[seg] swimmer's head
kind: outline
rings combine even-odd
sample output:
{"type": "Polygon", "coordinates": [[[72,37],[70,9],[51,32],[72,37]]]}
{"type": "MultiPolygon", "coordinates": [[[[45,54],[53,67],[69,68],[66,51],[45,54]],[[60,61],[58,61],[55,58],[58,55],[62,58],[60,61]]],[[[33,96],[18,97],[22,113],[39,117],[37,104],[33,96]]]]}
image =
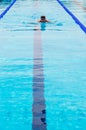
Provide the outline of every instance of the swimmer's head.
{"type": "Polygon", "coordinates": [[[45,16],[41,16],[39,21],[37,22],[49,22],[46,18],[45,16]]]}
{"type": "Polygon", "coordinates": [[[47,18],[45,16],[41,16],[41,20],[45,20],[47,18]]]}

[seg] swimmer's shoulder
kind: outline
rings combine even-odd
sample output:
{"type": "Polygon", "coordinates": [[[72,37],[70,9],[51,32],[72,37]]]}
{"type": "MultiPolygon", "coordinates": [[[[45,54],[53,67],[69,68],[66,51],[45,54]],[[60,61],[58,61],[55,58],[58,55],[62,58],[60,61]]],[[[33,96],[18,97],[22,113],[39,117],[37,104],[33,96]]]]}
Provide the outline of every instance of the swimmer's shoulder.
{"type": "Polygon", "coordinates": [[[39,20],[36,22],[51,22],[49,20],[41,21],[43,20],[39,20]]]}

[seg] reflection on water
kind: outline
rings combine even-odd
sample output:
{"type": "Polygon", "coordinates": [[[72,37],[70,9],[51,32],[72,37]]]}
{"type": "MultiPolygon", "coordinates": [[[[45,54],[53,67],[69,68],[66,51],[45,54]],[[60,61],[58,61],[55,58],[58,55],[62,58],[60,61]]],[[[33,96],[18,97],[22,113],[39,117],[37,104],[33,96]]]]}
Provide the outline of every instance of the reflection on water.
{"type": "Polygon", "coordinates": [[[22,24],[17,26],[16,27],[14,23],[14,25],[11,30],[10,28],[10,31],[34,31],[32,30],[36,31],[39,30],[43,31],[48,30],[61,31],[64,24],[63,22],[59,22],[55,21],[54,23],[54,21],[49,23],[43,22],[39,23],[35,22],[26,23],[28,22],[22,22],[22,24]]]}
{"type": "Polygon", "coordinates": [[[57,27],[63,26],[63,23],[58,23],[54,22],[48,23],[44,22],[40,22],[38,26],[34,27],[36,28],[32,30],[36,30],[34,31],[38,30],[45,31],[46,30],[59,30],[59,28],[57,27]],[[47,26],[47,29],[46,28],[47,26]]]}

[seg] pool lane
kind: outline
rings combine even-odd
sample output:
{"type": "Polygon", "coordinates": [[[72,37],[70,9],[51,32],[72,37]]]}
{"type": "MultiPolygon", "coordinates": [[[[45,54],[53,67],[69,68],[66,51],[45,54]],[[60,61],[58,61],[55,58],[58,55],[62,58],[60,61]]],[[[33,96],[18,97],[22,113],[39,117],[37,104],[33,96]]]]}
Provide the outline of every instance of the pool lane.
{"type": "Polygon", "coordinates": [[[28,58],[0,58],[0,123],[0,129],[3,130],[12,130],[19,129],[24,130],[24,129],[28,130],[29,129],[31,130],[32,128],[32,93],[32,62],[31,62],[32,60],[28,58]]]}
{"type": "Polygon", "coordinates": [[[83,0],[81,1],[75,0],[69,1],[65,1],[61,0],[62,3],[75,15],[81,22],[81,24],[82,22],[85,27],[86,25],[86,9],[84,3],[84,1],[83,0]]]}
{"type": "Polygon", "coordinates": [[[65,5],[59,0],[57,0],[58,2],[65,10],[73,19],[80,27],[86,34],[86,26],[82,23],[81,22],[68,8],[65,7],[67,6],[63,6],[65,5]]]}
{"type": "Polygon", "coordinates": [[[44,60],[44,65],[45,85],[45,90],[46,110],[47,129],[50,130],[54,129],[55,130],[67,130],[72,129],[70,130],[75,130],[79,129],[80,130],[85,130],[86,128],[86,124],[85,126],[86,120],[86,114],[85,116],[86,110],[86,101],[85,103],[86,95],[86,88],[85,90],[86,84],[86,66],[85,68],[86,60],[86,56],[85,58],[86,52],[86,39],[85,35],[77,33],[77,32],[71,36],[71,33],[68,34],[66,31],[64,35],[64,33],[60,31],[58,32],[53,31],[51,32],[49,31],[44,31],[42,35],[43,47],[44,60]],[[53,32],[53,35],[52,36],[52,32],[53,32]],[[47,35],[48,32],[48,37],[47,35]]]}
{"type": "Polygon", "coordinates": [[[40,31],[39,29],[35,31],[34,36],[34,63],[33,72],[34,70],[33,75],[33,108],[32,110],[33,114],[33,118],[32,129],[34,130],[38,129],[36,130],[45,130],[47,129],[46,124],[46,107],[45,103],[44,90],[44,77],[43,62],[42,46],[41,29],[40,31]]]}
{"type": "Polygon", "coordinates": [[[79,7],[85,11],[86,11],[86,6],[85,8],[86,5],[83,4],[85,4],[84,1],[73,0],[75,1],[73,2],[79,6],[79,7]]]}
{"type": "MultiPolygon", "coordinates": [[[[27,28],[25,24],[23,24],[24,15],[23,17],[22,14],[22,9],[19,2],[17,2],[14,5],[0,21],[0,123],[0,130],[20,130],[18,129],[25,130],[31,130],[32,128],[32,108],[33,98],[32,94],[33,76],[33,31],[28,31],[28,34],[27,32],[27,28]],[[19,17],[16,16],[19,15],[19,17]]],[[[25,19],[27,17],[26,15],[25,19]]]]}
{"type": "Polygon", "coordinates": [[[0,28],[1,29],[0,34],[2,36],[0,40],[0,59],[1,65],[0,72],[1,70],[0,85],[1,85],[0,98],[1,101],[0,108],[1,113],[0,118],[1,123],[0,128],[6,130],[13,130],[17,129],[26,130],[33,130],[37,129],[42,130],[53,130],[51,129],[58,130],[70,130],[68,129],[75,130],[80,129],[85,130],[83,126],[85,123],[85,90],[85,77],[86,73],[85,68],[85,59],[86,47],[84,43],[86,43],[86,37],[82,30],[75,23],[56,1],[51,1],[53,2],[43,0],[38,3],[39,9],[33,10],[34,1],[18,1],[0,22],[1,25],[0,28]],[[33,21],[37,20],[41,15],[45,15],[53,22],[48,24],[39,24],[33,21]],[[36,26],[40,28],[37,28],[42,30],[37,30],[36,26]],[[38,94],[41,96],[38,99],[38,94]],[[38,88],[39,85],[42,88],[38,88]],[[21,9],[24,8],[24,10],[21,9]]]}
{"type": "MultiPolygon", "coordinates": [[[[38,129],[36,130],[47,130],[46,117],[46,106],[44,92],[44,70],[43,59],[43,55],[42,50],[43,52],[42,43],[42,33],[39,26],[36,26],[34,30],[35,31],[34,34],[34,60],[33,75],[33,109],[32,107],[33,116],[32,129],[34,130],[38,129]]],[[[36,12],[39,8],[39,1],[35,1],[34,4],[34,9],[36,12]]]]}

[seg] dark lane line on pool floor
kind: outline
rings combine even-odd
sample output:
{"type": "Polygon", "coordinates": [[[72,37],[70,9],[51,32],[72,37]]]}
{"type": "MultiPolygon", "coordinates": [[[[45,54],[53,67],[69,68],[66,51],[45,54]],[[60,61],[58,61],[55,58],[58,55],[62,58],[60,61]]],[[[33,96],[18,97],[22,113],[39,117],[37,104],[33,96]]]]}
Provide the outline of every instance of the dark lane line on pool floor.
{"type": "MultiPolygon", "coordinates": [[[[47,130],[46,121],[46,107],[45,103],[44,90],[44,77],[43,62],[42,46],[42,31],[38,28],[40,27],[36,27],[36,29],[34,31],[34,59],[33,74],[33,104],[32,108],[33,116],[32,126],[32,130],[47,130]]],[[[38,1],[34,1],[34,5],[33,6],[35,10],[35,12],[38,11],[40,5],[39,4],[39,0],[38,1]]]]}
{"type": "Polygon", "coordinates": [[[47,130],[46,125],[46,108],[44,94],[44,77],[43,66],[43,62],[42,47],[42,43],[41,34],[41,30],[36,30],[34,34],[34,61],[33,76],[33,107],[32,109],[33,115],[32,130],[47,130]]]}

